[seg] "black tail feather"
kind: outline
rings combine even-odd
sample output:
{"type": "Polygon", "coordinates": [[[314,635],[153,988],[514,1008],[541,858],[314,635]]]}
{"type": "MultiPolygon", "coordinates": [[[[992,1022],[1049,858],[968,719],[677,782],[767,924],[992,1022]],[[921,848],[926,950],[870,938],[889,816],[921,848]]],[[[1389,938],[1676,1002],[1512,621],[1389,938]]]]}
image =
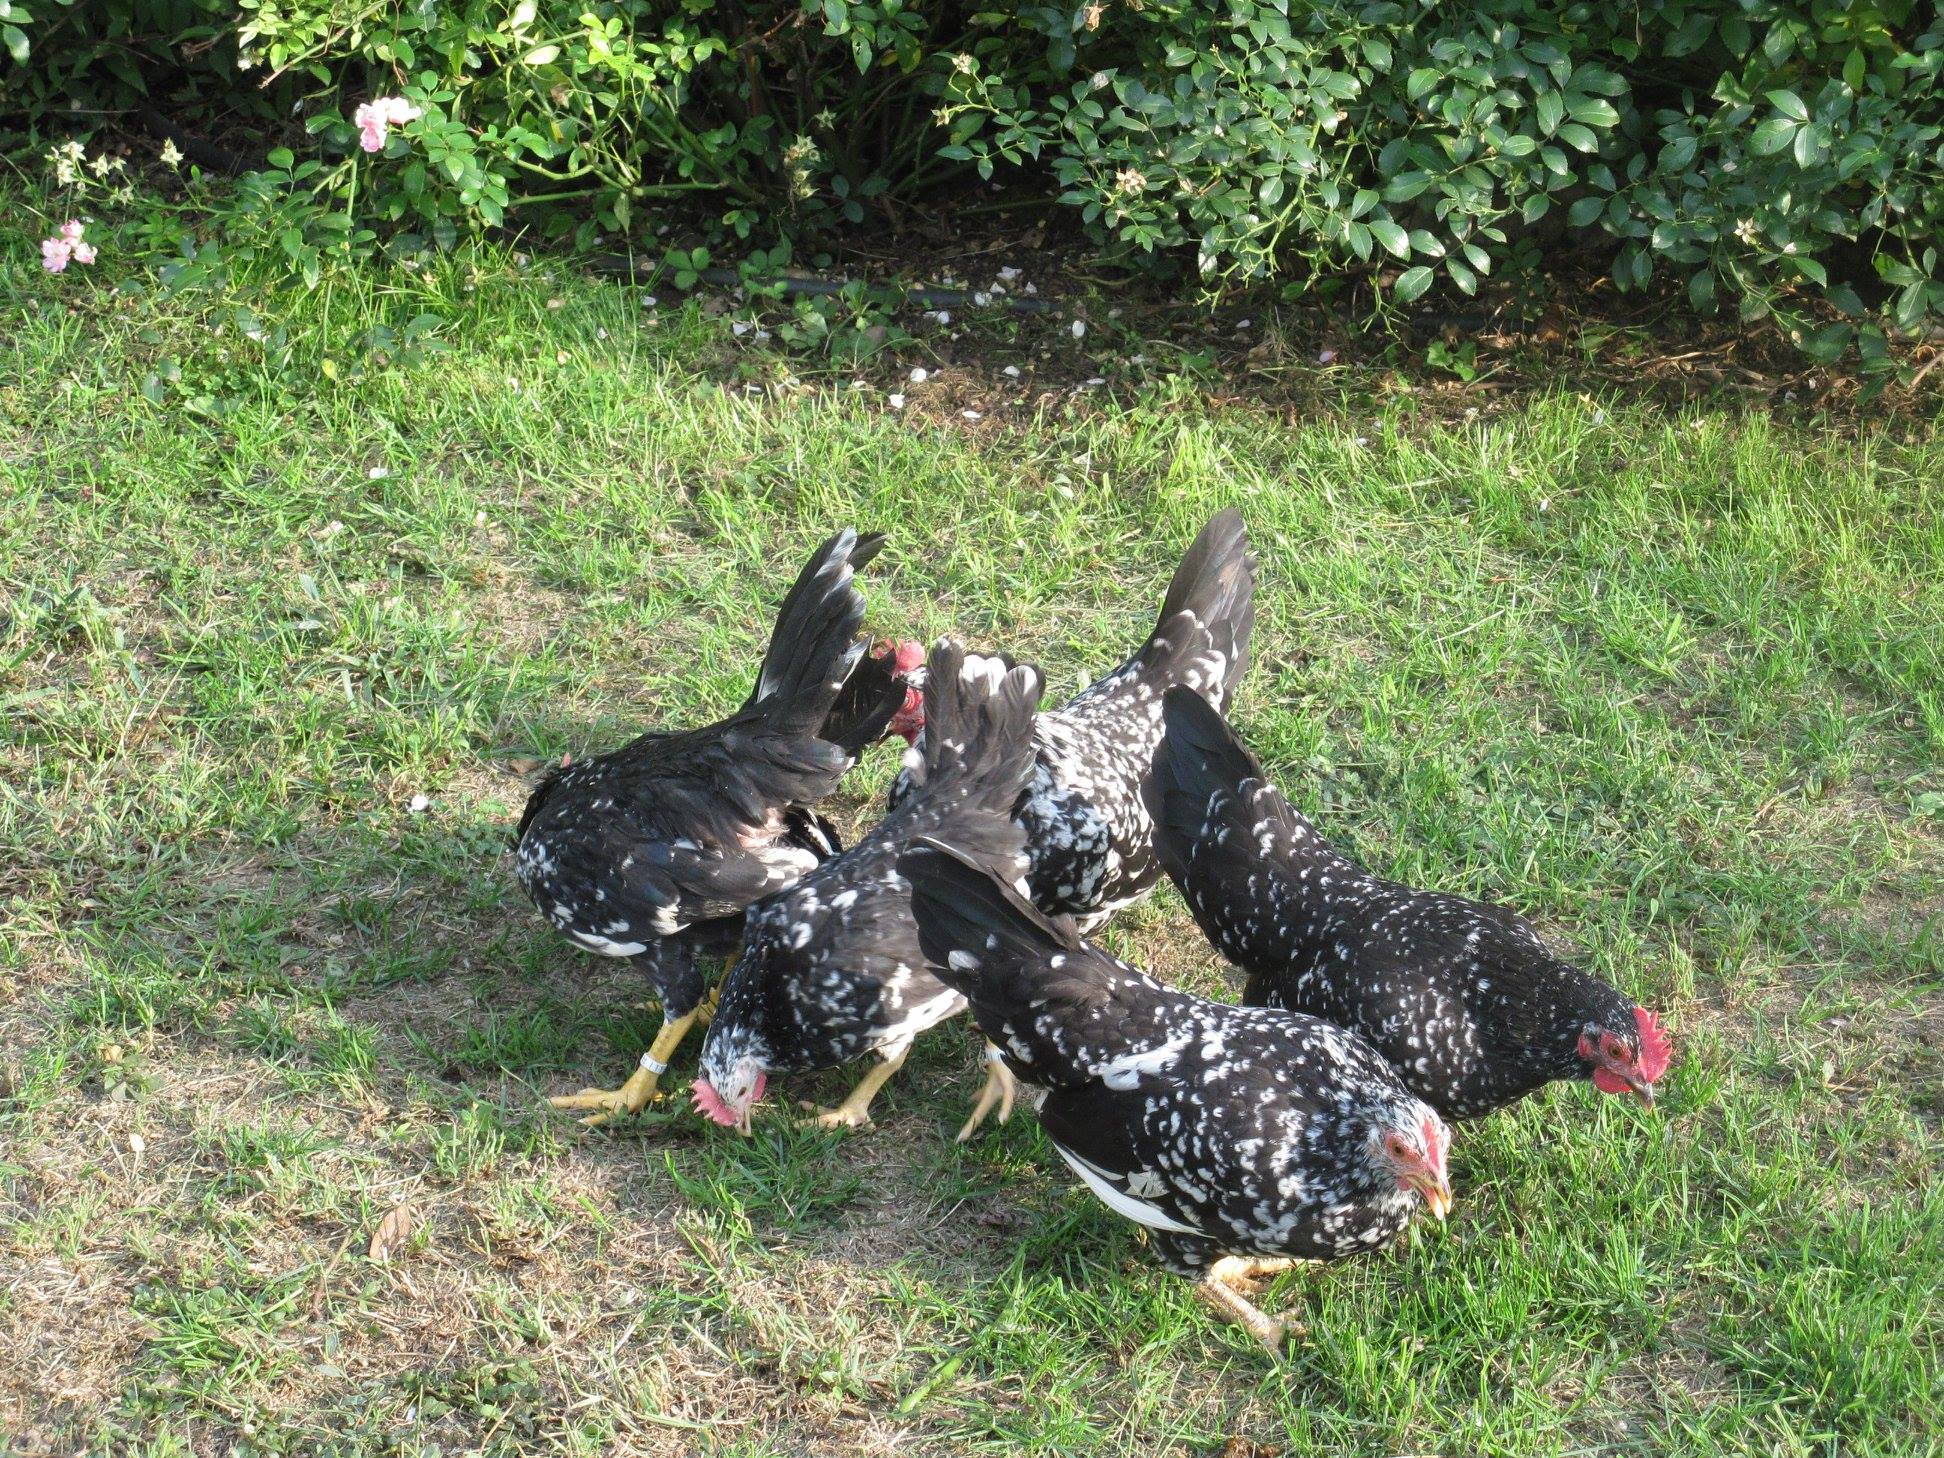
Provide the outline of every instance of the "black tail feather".
{"type": "Polygon", "coordinates": [[[867,646],[858,636],[865,614],[865,601],[853,584],[854,570],[874,559],[885,542],[881,533],[860,536],[848,527],[828,539],[805,566],[780,608],[757,682],[745,706],[745,712],[759,714],[772,731],[782,734],[817,735],[843,686],[867,646]]]}
{"type": "Polygon", "coordinates": [[[932,649],[926,666],[925,713],[922,759],[911,771],[912,786],[934,797],[948,785],[963,792],[964,802],[1008,817],[1031,772],[1035,751],[1032,735],[1042,684],[1038,669],[997,656],[971,655],[953,639],[941,639],[932,649]]]}
{"type": "Polygon", "coordinates": [[[1006,881],[1003,872],[936,838],[923,838],[902,854],[897,868],[912,886],[912,904],[921,946],[941,981],[977,1002],[1003,1000],[1006,987],[1019,980],[1015,974],[1059,953],[1078,950],[1081,942],[1069,918],[1048,918],[1006,881]]]}
{"type": "Polygon", "coordinates": [[[1225,709],[1247,665],[1253,626],[1257,558],[1250,552],[1246,527],[1240,512],[1231,508],[1218,513],[1204,527],[1181,560],[1173,576],[1154,630],[1138,658],[1148,670],[1173,678],[1210,650],[1222,656],[1221,681],[1216,698],[1225,709]]]}
{"type": "Polygon", "coordinates": [[[1192,691],[1177,687],[1166,692],[1163,704],[1164,733],[1145,792],[1149,813],[1156,826],[1156,851],[1165,871],[1179,882],[1186,870],[1188,845],[1204,825],[1209,799],[1218,792],[1237,794],[1244,780],[1264,780],[1262,766],[1215,707],[1192,691]]]}
{"type": "Polygon", "coordinates": [[[1047,917],[977,858],[935,839],[917,841],[899,860],[899,870],[912,886],[912,905],[920,943],[935,976],[965,996],[981,1032],[1000,1049],[1015,1073],[1038,1086],[1070,1088],[1087,1084],[1097,1073],[1084,1054],[1136,1051],[1154,1040],[1153,1020],[1141,1015],[1145,1000],[1164,990],[1140,973],[1113,960],[1084,941],[1066,917],[1047,917]]]}

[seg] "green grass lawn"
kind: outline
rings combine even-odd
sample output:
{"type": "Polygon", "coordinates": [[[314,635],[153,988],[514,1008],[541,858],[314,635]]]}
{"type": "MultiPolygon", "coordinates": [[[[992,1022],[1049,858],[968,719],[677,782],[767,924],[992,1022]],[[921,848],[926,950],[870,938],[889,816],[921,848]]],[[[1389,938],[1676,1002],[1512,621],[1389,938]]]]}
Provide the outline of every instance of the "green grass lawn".
{"type": "MultiPolygon", "coordinates": [[[[1112,389],[1041,408],[1004,406],[1006,345],[887,406],[891,370],[803,382],[698,309],[482,257],[438,271],[343,279],[309,299],[108,294],[112,268],[45,279],[10,235],[0,299],[0,1444],[23,1454],[1210,1454],[1504,1454],[1933,1452],[1944,1416],[1944,444],[1535,390],[1468,421],[1361,388],[1307,419],[1205,404],[1207,380],[1155,348],[1112,389]],[[1069,692],[1144,636],[1176,555],[1212,511],[1244,511],[1263,561],[1255,657],[1236,716],[1298,806],[1383,872],[1515,904],[1671,1022],[1678,1055],[1659,1114],[1567,1087],[1458,1132],[1453,1221],[1388,1256],[1282,1277],[1264,1299],[1310,1329],[1281,1367],[1145,1262],[1137,1235],[1069,1181],[1025,1114],[964,1149],[950,1142],[979,1076],[964,1026],[934,1033],[879,1101],[876,1130],[847,1138],[794,1127],[788,1111],[845,1079],[792,1080],[744,1143],[674,1111],[593,1133],[543,1107],[544,1095],[624,1077],[658,1020],[624,967],[579,954],[537,920],[507,875],[506,842],[536,761],[612,746],[644,725],[705,721],[745,694],[779,596],[814,541],[844,522],[891,533],[867,584],[877,628],[1016,651],[1069,692]],[[390,1261],[366,1254],[381,1220],[404,1205],[414,1224],[390,1261]]],[[[1207,991],[1226,984],[1167,890],[1109,931],[1115,950],[1207,991]]],[[[882,751],[845,788],[839,819],[864,822],[896,758],[882,751]]]]}

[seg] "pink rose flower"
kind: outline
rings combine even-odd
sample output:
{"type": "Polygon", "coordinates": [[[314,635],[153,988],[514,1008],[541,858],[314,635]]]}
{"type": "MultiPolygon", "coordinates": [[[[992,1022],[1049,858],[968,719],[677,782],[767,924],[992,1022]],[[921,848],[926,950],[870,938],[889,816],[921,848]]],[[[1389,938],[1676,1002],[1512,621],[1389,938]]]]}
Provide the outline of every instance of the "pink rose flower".
{"type": "Polygon", "coordinates": [[[71,261],[85,265],[93,263],[97,256],[96,247],[82,240],[86,225],[78,220],[71,219],[60,226],[55,236],[41,240],[42,268],[51,273],[59,273],[65,270],[71,261]]]}
{"type": "Polygon", "coordinates": [[[358,107],[354,114],[354,122],[360,132],[360,145],[365,152],[375,153],[383,149],[390,127],[403,125],[420,117],[423,110],[401,97],[379,97],[358,107]]]}

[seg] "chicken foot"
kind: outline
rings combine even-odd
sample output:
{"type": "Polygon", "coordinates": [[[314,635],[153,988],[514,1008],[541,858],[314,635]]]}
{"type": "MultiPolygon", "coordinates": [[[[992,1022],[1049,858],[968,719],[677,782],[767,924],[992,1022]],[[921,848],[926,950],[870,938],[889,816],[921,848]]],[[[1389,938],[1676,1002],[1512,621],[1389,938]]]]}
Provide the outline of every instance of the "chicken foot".
{"type": "Polygon", "coordinates": [[[1279,1356],[1290,1335],[1301,1335],[1305,1329],[1300,1322],[1279,1320],[1260,1310],[1240,1287],[1251,1286],[1255,1282],[1296,1265],[1294,1258],[1225,1256],[1213,1263],[1195,1288],[1196,1297],[1223,1318],[1242,1326],[1273,1356],[1279,1356]]]}
{"type": "Polygon", "coordinates": [[[1017,1085],[1013,1076],[1002,1060],[997,1048],[989,1042],[986,1046],[986,1081],[968,1119],[957,1135],[955,1142],[963,1144],[978,1130],[996,1103],[999,1108],[998,1123],[1003,1124],[1009,1119],[1016,1097],[1017,1085]]]}
{"type": "Polygon", "coordinates": [[[592,1127],[621,1116],[641,1113],[650,1102],[667,1097],[658,1087],[660,1076],[667,1070],[668,1062],[699,1015],[699,1008],[677,1018],[666,1017],[649,1050],[643,1054],[638,1067],[618,1090],[584,1089],[575,1094],[555,1096],[548,1101],[555,1108],[596,1111],[580,1122],[592,1127]]]}
{"type": "Polygon", "coordinates": [[[871,1123],[869,1107],[878,1092],[901,1067],[909,1052],[908,1046],[892,1056],[885,1058],[865,1075],[837,1108],[819,1111],[814,1121],[817,1125],[828,1128],[846,1127],[855,1128],[867,1126],[871,1123]]]}

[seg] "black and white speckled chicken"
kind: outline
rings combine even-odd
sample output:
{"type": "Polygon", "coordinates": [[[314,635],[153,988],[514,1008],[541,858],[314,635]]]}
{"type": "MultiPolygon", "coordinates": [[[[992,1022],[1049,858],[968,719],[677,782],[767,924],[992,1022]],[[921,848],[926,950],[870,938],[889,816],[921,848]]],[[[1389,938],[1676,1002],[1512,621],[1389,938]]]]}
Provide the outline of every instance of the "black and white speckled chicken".
{"type": "Polygon", "coordinates": [[[845,530],[826,540],[803,570],[783,603],[753,691],[734,715],[702,729],[646,733],[612,753],[570,763],[549,774],[531,795],[515,835],[514,873],[538,909],[579,946],[606,956],[631,958],[653,983],[663,1005],[664,1025],[634,1073],[619,1090],[587,1090],[552,1100],[557,1106],[594,1111],[588,1123],[643,1109],[654,1096],[668,1059],[698,1015],[705,1016],[702,956],[725,956],[740,940],[744,907],[792,882],[840,848],[834,828],[814,811],[862,750],[893,731],[914,738],[923,722],[916,690],[900,676],[917,667],[919,645],[888,645],[873,655],[858,635],[866,607],[852,575],[880,551],[884,538],[845,530]]]}
{"type": "Polygon", "coordinates": [[[1271,1009],[1235,1007],[1174,989],[1082,940],[1068,918],[1047,918],[972,858],[934,842],[923,842],[901,858],[922,947],[944,981],[968,998],[977,1023],[1036,1102],[1043,1130],[1070,1167],[1109,1208],[1147,1228],[1152,1250],[1175,1272],[1199,1279],[1199,1297],[1276,1351],[1286,1328],[1254,1306],[1238,1286],[1297,1261],[1332,1260],[1377,1248],[1402,1233],[1422,1204],[1441,1220],[1448,1211],[1447,1132],[1435,1111],[1404,1088],[1389,1065],[1359,1037],[1316,1018],[1271,1009]]]}
{"type": "MultiPolygon", "coordinates": [[[[726,979],[693,1087],[697,1107],[716,1122],[748,1132],[752,1110],[771,1074],[830,1068],[874,1052],[879,1061],[839,1106],[818,1120],[831,1127],[867,1125],[871,1100],[904,1061],[917,1035],[964,1010],[964,999],[937,979],[920,948],[909,910],[909,888],[897,872],[897,855],[918,835],[936,835],[1016,874],[1024,872],[1022,831],[1009,817],[1033,760],[1032,720],[1042,686],[1037,670],[967,653],[957,644],[943,639],[931,651],[924,683],[925,735],[905,756],[912,791],[851,849],[825,862],[793,887],[750,909],[742,955],[726,979]]],[[[987,1083],[960,1139],[968,1137],[996,1102],[1010,1111],[1012,1087],[1001,1066],[988,1059],[987,1083]]]]}
{"type": "Polygon", "coordinates": [[[1261,766],[1220,715],[1194,694],[1172,693],[1166,699],[1166,732],[1150,791],[1161,859],[1204,932],[1222,954],[1248,974],[1244,1002],[1305,1012],[1359,1032],[1389,1059],[1406,1085],[1452,1121],[1482,1116],[1557,1080],[1590,1078],[1602,1091],[1634,1094],[1650,1105],[1671,1053],[1658,1019],[1601,980],[1550,953],[1527,921],[1504,907],[1384,881],[1337,852],[1268,781],[1261,766]]]}
{"type": "MultiPolygon", "coordinates": [[[[1161,734],[1161,698],[1170,687],[1183,686],[1225,707],[1246,666],[1253,622],[1256,567],[1240,512],[1228,509],[1207,522],[1172,577],[1155,629],[1138,653],[1059,708],[1040,713],[1034,727],[1037,758],[1032,777],[1014,812],[1026,832],[1029,893],[1043,910],[1074,915],[1087,930],[1150,893],[1160,876],[1143,790],[1161,734]]],[[[892,787],[894,808],[908,787],[902,776],[892,787]]]]}

